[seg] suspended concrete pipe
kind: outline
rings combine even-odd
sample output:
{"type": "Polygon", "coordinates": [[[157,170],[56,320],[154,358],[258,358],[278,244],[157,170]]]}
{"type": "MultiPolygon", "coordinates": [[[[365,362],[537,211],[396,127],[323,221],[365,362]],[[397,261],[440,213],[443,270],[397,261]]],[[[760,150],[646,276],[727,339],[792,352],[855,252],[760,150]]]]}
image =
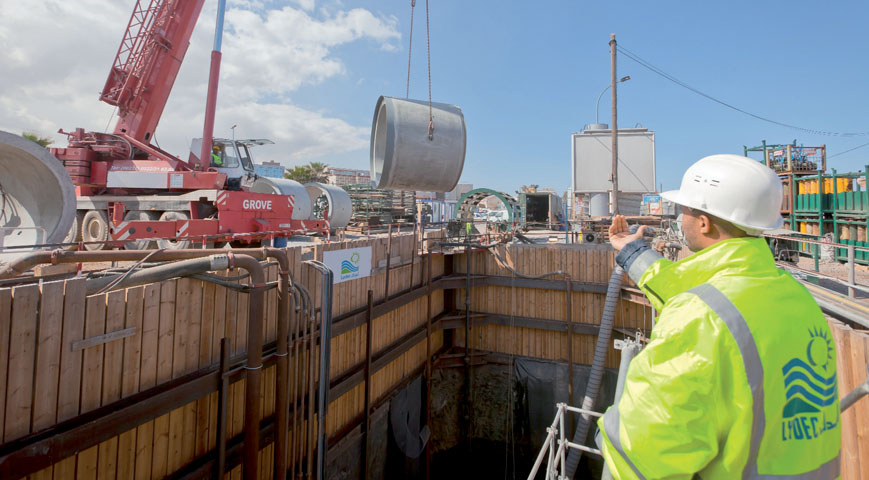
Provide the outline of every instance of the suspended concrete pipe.
{"type": "Polygon", "coordinates": [[[322,219],[322,212],[325,211],[328,215],[330,229],[344,228],[349,224],[352,214],[352,202],[349,195],[342,188],[337,186],[313,182],[304,185],[311,201],[313,213],[311,219],[322,219]],[[325,205],[318,205],[319,199],[325,199],[325,205]]]}
{"type": "MultiPolygon", "coordinates": [[[[0,131],[0,247],[21,247],[62,242],[72,226],[76,211],[75,187],[62,163],[45,148],[20,136],[0,131]]],[[[34,248],[17,248],[0,253],[0,265],[34,248]]]]}
{"type": "Polygon", "coordinates": [[[370,176],[375,187],[379,189],[445,192],[450,191],[457,185],[463,169],[466,147],[466,131],[464,117],[460,108],[454,105],[435,103],[413,100],[381,96],[376,105],[372,126],[370,151],[371,163],[370,176]]]}
{"type": "Polygon", "coordinates": [[[303,185],[298,182],[288,179],[284,179],[264,177],[258,177],[253,183],[250,188],[250,192],[257,193],[264,193],[280,195],[293,195],[293,207],[292,220],[307,220],[311,218],[312,212],[312,203],[307,191],[303,185]]]}

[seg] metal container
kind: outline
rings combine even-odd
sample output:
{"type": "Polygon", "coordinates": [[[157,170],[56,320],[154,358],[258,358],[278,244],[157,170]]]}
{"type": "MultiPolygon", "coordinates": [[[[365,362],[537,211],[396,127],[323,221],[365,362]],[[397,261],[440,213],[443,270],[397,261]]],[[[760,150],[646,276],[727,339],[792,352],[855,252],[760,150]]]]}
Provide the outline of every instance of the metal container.
{"type": "Polygon", "coordinates": [[[594,193],[589,195],[589,216],[594,217],[604,217],[609,216],[609,195],[606,193],[594,193]]]}
{"type": "MultiPolygon", "coordinates": [[[[76,212],[75,187],[62,163],[45,148],[20,136],[0,131],[0,246],[9,247],[62,242],[72,226],[76,212]]],[[[31,249],[16,249],[12,252],[23,253],[31,249]]]]}
{"type": "Polygon", "coordinates": [[[466,147],[466,130],[462,110],[457,106],[438,103],[431,103],[432,127],[430,131],[429,102],[380,96],[376,106],[372,125],[370,154],[372,183],[380,189],[446,192],[452,190],[457,184],[463,169],[466,147]]]}
{"type": "Polygon", "coordinates": [[[305,187],[298,182],[288,179],[283,179],[264,177],[258,177],[254,182],[250,188],[250,192],[257,193],[263,193],[281,195],[292,195],[294,198],[292,217],[293,220],[309,220],[312,214],[312,204],[311,199],[305,187]]]}
{"type": "MultiPolygon", "coordinates": [[[[572,176],[572,190],[577,193],[589,193],[604,192],[612,189],[612,143],[611,130],[594,130],[590,129],[579,133],[573,133],[571,138],[572,176]]],[[[618,152],[619,156],[618,179],[619,194],[628,193],[646,193],[656,191],[655,148],[655,133],[644,128],[618,129],[618,152]]]]}
{"type": "Polygon", "coordinates": [[[352,215],[352,202],[350,197],[345,190],[337,186],[314,182],[305,184],[304,186],[308,193],[312,203],[315,217],[317,216],[317,202],[319,198],[324,197],[327,203],[325,208],[328,214],[329,223],[330,229],[344,228],[348,225],[352,215]]]}

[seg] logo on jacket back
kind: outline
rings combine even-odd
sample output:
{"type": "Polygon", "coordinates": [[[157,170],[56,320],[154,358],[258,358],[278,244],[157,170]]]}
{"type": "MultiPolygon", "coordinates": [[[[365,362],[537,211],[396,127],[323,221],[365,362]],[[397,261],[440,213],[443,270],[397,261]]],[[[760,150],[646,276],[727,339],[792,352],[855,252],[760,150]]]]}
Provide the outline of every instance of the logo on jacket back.
{"type": "Polygon", "coordinates": [[[815,439],[825,431],[831,430],[838,425],[839,415],[837,400],[838,396],[835,363],[833,356],[833,344],[826,331],[817,329],[809,330],[809,341],[806,348],[805,359],[796,357],[787,362],[782,369],[784,381],[786,401],[782,414],[782,441],[815,439]]]}

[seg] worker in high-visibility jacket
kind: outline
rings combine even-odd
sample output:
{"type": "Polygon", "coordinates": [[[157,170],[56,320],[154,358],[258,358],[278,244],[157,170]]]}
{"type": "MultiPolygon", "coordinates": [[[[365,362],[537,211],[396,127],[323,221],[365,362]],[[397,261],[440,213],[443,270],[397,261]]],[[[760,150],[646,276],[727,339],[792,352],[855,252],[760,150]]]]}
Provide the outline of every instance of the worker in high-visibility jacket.
{"type": "Polygon", "coordinates": [[[214,144],[212,148],[211,161],[211,167],[223,167],[224,165],[223,156],[224,158],[224,151],[222,145],[218,144],[214,144]]]}
{"type": "Polygon", "coordinates": [[[660,313],[648,344],[630,363],[621,397],[598,422],[606,464],[615,478],[720,479],[790,478],[809,479],[837,479],[841,438],[835,344],[823,314],[807,290],[783,270],[778,269],[761,231],[781,227],[782,186],[776,175],[764,165],[737,155],[715,155],[703,158],[686,171],[679,190],[662,193],[662,197],[681,206],[681,228],[686,246],[696,254],[675,263],[664,259],[642,242],[643,228],[631,235],[624,217],[616,216],[609,231],[611,244],[619,251],[617,259],[660,313]]]}

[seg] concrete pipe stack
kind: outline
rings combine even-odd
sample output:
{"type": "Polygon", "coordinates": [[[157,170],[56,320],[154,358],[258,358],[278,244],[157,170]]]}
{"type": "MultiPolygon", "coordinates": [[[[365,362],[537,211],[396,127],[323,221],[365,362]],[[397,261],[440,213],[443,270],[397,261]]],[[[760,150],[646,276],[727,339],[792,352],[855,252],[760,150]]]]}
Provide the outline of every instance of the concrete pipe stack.
{"type": "Polygon", "coordinates": [[[0,264],[29,251],[37,249],[36,245],[61,243],[71,228],[76,212],[75,187],[63,165],[45,148],[20,136],[0,131],[0,248],[0,264]]]}

